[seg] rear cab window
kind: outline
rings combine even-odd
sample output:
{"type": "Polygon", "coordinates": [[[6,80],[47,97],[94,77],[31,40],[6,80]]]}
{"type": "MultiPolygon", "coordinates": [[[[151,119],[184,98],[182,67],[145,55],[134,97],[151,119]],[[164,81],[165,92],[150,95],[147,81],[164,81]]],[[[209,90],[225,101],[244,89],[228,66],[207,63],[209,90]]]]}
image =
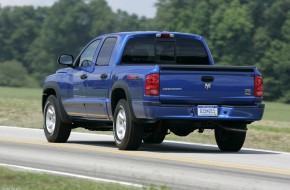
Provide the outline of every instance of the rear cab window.
{"type": "Polygon", "coordinates": [[[115,44],[117,40],[117,38],[115,37],[109,37],[107,38],[106,38],[102,46],[98,56],[97,58],[96,65],[99,66],[108,66],[110,61],[111,55],[113,51],[115,44]]]}
{"type": "Polygon", "coordinates": [[[180,35],[175,37],[168,37],[164,38],[156,37],[156,35],[147,35],[149,36],[136,37],[129,39],[124,49],[122,57],[122,63],[125,64],[176,64],[185,65],[183,64],[192,65],[210,65],[208,54],[204,45],[201,41],[192,37],[184,36],[180,35]]]}

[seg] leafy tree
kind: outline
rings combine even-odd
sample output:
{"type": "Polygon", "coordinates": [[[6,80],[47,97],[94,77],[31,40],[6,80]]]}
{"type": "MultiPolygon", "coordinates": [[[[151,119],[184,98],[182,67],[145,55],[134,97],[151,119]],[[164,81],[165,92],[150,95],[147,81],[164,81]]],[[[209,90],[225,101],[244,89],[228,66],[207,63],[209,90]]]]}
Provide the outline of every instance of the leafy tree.
{"type": "MultiPolygon", "coordinates": [[[[30,6],[18,7],[0,7],[0,73],[2,78],[7,75],[3,70],[20,73],[32,80],[31,85],[34,78],[40,85],[45,75],[53,73],[59,67],[56,63],[57,56],[62,53],[70,53],[76,55],[89,40],[98,35],[122,31],[145,30],[163,30],[193,33],[202,35],[206,40],[217,64],[226,65],[256,65],[263,74],[266,100],[290,102],[290,44],[290,0],[205,0],[201,1],[195,0],[158,0],[156,4],[157,14],[154,19],[149,19],[118,10],[115,14],[104,0],[59,0],[51,7],[34,7],[30,6]],[[23,70],[12,70],[17,67],[23,70]]],[[[17,80],[12,82],[2,82],[0,85],[18,85],[17,80]]]]}
{"type": "Polygon", "coordinates": [[[290,84],[289,86],[290,75],[289,77],[290,65],[290,57],[289,53],[290,49],[289,47],[290,39],[289,35],[290,21],[290,0],[280,0],[278,1],[267,1],[263,3],[264,9],[259,16],[256,16],[257,27],[253,40],[254,42],[255,52],[257,52],[256,60],[257,64],[261,71],[265,79],[265,87],[266,91],[265,98],[267,100],[278,100],[280,99],[287,102],[289,98],[290,84]]]}
{"type": "MultiPolygon", "coordinates": [[[[15,59],[21,62],[23,61],[23,55],[29,48],[29,47],[38,34],[40,28],[39,25],[43,20],[43,16],[47,9],[45,8],[40,8],[37,10],[31,6],[26,6],[22,7],[5,7],[0,10],[0,33],[1,41],[0,39],[1,44],[0,49],[0,61],[9,60],[15,59]]],[[[25,67],[29,67],[29,65],[25,63],[25,67]]]]}
{"type": "Polygon", "coordinates": [[[205,37],[212,51],[215,60],[217,64],[228,65],[256,65],[262,73],[264,77],[265,95],[265,100],[282,100],[287,102],[289,95],[290,88],[289,84],[290,77],[289,73],[290,61],[289,57],[290,23],[290,0],[281,0],[277,1],[271,0],[259,0],[255,1],[247,0],[206,0],[202,1],[192,0],[159,0],[157,4],[158,11],[154,23],[156,27],[160,26],[171,31],[179,31],[200,34],[205,37]]]}
{"type": "Polygon", "coordinates": [[[1,63],[0,64],[0,86],[4,86],[21,87],[37,87],[38,85],[36,81],[30,76],[29,75],[27,71],[22,64],[16,61],[6,61],[1,63]]]}
{"type": "Polygon", "coordinates": [[[56,61],[59,54],[68,53],[75,55],[81,50],[82,46],[88,42],[93,36],[110,31],[114,25],[108,21],[113,16],[110,16],[110,7],[104,7],[107,3],[103,0],[94,0],[87,2],[80,0],[60,0],[51,7],[49,12],[43,23],[40,34],[35,40],[32,45],[29,52],[26,56],[26,61],[31,63],[31,66],[35,77],[40,81],[42,81],[44,77],[58,68],[56,61]],[[109,19],[104,18],[107,14],[109,19]],[[100,25],[96,24],[100,23],[100,25]]]}
{"type": "Polygon", "coordinates": [[[217,9],[212,15],[211,17],[210,32],[211,30],[210,39],[211,43],[213,47],[213,52],[216,57],[217,62],[224,65],[251,65],[254,63],[253,58],[253,54],[252,43],[251,38],[253,30],[253,25],[252,20],[250,16],[249,11],[246,5],[242,5],[238,0],[234,0],[227,4],[220,5],[217,9]]]}

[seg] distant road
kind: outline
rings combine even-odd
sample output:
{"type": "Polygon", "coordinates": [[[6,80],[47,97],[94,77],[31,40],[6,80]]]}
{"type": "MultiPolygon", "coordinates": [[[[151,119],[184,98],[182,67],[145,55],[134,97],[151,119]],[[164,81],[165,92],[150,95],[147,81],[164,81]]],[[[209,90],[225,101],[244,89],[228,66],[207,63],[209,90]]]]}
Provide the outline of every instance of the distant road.
{"type": "Polygon", "coordinates": [[[43,130],[0,126],[0,165],[15,165],[43,170],[87,177],[93,179],[107,180],[134,185],[165,185],[174,189],[228,189],[232,190],[241,189],[290,189],[290,153],[275,152],[259,150],[243,149],[237,153],[223,153],[215,146],[167,141],[160,145],[150,145],[142,144],[139,151],[120,151],[116,148],[112,136],[82,133],[73,132],[67,143],[61,144],[48,143],[45,138],[43,130]]]}

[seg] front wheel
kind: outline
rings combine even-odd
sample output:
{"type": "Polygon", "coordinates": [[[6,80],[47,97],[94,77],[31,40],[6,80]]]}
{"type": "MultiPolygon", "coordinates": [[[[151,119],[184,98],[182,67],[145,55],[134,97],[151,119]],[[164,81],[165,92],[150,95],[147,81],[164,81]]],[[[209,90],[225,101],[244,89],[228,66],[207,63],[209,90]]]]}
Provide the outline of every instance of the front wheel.
{"type": "Polygon", "coordinates": [[[235,152],[239,151],[242,147],[244,143],[246,136],[246,132],[231,131],[220,128],[216,128],[215,131],[215,138],[218,146],[221,151],[235,152]]]}
{"type": "Polygon", "coordinates": [[[62,121],[60,115],[60,107],[57,100],[55,96],[51,95],[47,98],[47,100],[44,109],[43,114],[44,112],[44,132],[46,137],[49,142],[54,142],[58,143],[65,142],[67,141],[70,135],[71,131],[71,127],[67,124],[62,121]]]}
{"type": "Polygon", "coordinates": [[[117,146],[120,150],[134,150],[138,149],[142,141],[143,133],[143,126],[140,126],[133,122],[132,119],[127,101],[123,99],[121,99],[118,103],[114,112],[114,118],[113,131],[115,142],[117,146]]]}

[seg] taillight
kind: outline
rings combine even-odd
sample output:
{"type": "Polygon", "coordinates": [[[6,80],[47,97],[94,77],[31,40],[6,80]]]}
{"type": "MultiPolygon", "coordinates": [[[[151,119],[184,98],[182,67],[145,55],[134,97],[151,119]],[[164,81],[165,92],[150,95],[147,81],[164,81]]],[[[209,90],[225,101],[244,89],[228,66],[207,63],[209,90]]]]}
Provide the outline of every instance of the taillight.
{"type": "Polygon", "coordinates": [[[257,97],[262,97],[264,93],[264,90],[262,86],[263,82],[263,80],[261,76],[257,76],[256,74],[254,81],[254,96],[257,97]]]}
{"type": "Polygon", "coordinates": [[[159,74],[150,74],[146,76],[145,83],[145,95],[152,96],[159,96],[160,94],[160,85],[159,74]]]}

